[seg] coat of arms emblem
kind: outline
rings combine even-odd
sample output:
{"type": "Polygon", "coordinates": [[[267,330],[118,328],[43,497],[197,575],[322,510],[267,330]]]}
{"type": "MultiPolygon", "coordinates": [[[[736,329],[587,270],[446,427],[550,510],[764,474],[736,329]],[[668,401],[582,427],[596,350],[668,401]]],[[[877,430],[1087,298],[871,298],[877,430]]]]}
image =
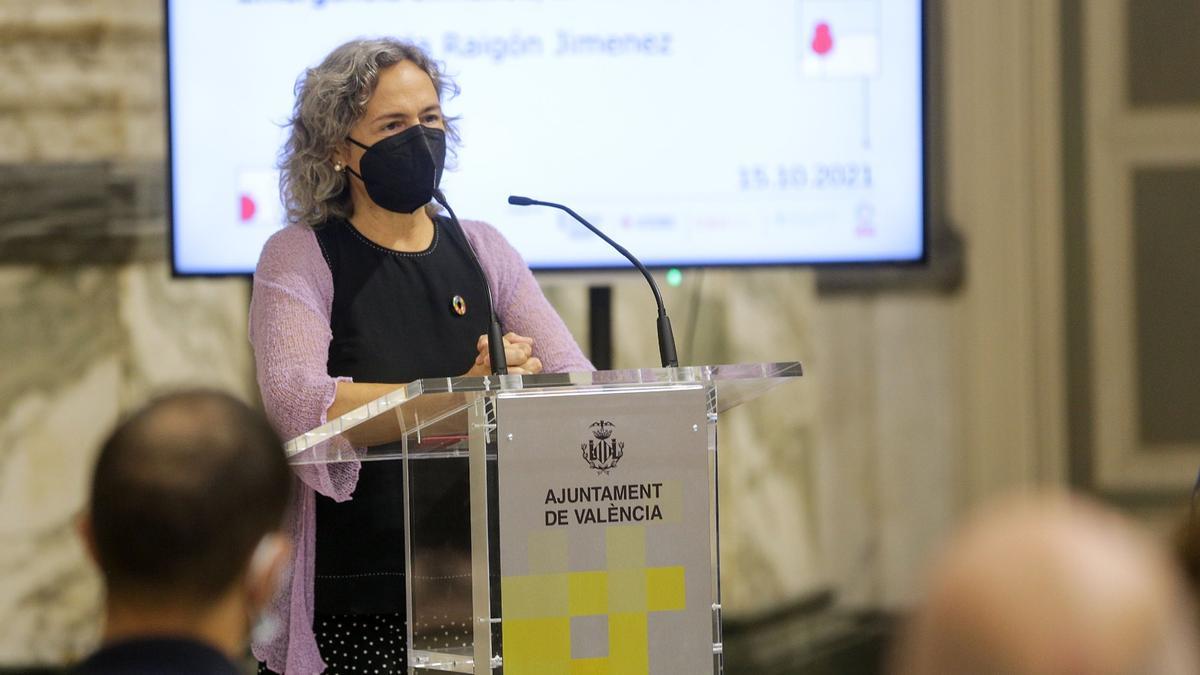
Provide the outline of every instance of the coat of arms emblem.
{"type": "Polygon", "coordinates": [[[585,443],[581,443],[582,458],[598,473],[606,474],[617,465],[623,455],[624,442],[617,440],[613,435],[615,426],[611,421],[600,420],[591,424],[589,429],[593,437],[585,443]]]}

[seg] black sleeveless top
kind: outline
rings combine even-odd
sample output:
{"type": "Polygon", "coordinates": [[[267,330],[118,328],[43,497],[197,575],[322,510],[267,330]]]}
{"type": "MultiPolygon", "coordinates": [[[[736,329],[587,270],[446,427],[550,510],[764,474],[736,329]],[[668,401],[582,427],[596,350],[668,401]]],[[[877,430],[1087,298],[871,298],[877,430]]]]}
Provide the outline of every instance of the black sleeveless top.
{"type": "MultiPolygon", "coordinates": [[[[404,383],[423,378],[462,375],[471,368],[477,355],[476,340],[487,331],[487,294],[463,232],[447,218],[434,219],[434,239],[427,250],[413,253],[394,251],[374,244],[345,220],[335,219],[315,231],[317,240],[332,273],[333,289],[328,375],[352,377],[357,382],[404,383]],[[466,313],[460,315],[453,302],[456,295],[465,301],[466,313]]],[[[352,500],[340,503],[317,494],[316,510],[315,609],[318,614],[368,614],[405,612],[403,474],[400,461],[363,461],[352,500]]],[[[467,471],[439,460],[422,463],[420,481],[413,480],[414,504],[430,504],[429,511],[421,514],[423,546],[459,548],[470,545],[467,471]]]]}

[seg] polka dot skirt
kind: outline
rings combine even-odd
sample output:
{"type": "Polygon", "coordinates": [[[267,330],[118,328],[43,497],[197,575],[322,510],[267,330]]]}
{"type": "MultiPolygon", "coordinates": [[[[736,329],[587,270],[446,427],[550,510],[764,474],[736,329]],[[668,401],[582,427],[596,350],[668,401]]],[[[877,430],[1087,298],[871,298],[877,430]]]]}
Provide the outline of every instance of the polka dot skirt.
{"type": "MultiPolygon", "coordinates": [[[[402,674],[406,672],[406,626],[402,615],[382,614],[378,615],[317,615],[314,622],[314,630],[320,654],[328,666],[325,672],[330,675],[357,674],[402,674]]],[[[274,673],[261,662],[257,671],[260,675],[274,673]]]]}

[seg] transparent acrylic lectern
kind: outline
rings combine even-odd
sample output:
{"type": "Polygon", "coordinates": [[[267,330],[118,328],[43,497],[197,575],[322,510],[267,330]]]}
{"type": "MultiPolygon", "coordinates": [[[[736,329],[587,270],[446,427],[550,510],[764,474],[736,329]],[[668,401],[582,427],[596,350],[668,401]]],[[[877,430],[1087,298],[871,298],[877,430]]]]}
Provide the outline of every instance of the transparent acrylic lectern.
{"type": "Polygon", "coordinates": [[[376,462],[401,462],[403,478],[405,575],[396,581],[406,585],[409,672],[506,673],[719,673],[722,669],[717,481],[717,425],[718,415],[802,374],[800,363],[787,362],[535,375],[429,379],[411,383],[287,442],[289,462],[312,469],[344,470],[346,462],[361,462],[359,472],[371,471],[376,462]]]}

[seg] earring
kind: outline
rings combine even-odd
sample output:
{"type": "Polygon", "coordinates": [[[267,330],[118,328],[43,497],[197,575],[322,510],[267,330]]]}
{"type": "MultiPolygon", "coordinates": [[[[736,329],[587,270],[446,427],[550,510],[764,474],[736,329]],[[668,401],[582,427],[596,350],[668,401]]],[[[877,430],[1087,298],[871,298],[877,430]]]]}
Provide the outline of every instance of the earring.
{"type": "Polygon", "coordinates": [[[344,170],[344,166],[339,162],[335,162],[334,167],[336,172],[341,172],[344,170]]]}

